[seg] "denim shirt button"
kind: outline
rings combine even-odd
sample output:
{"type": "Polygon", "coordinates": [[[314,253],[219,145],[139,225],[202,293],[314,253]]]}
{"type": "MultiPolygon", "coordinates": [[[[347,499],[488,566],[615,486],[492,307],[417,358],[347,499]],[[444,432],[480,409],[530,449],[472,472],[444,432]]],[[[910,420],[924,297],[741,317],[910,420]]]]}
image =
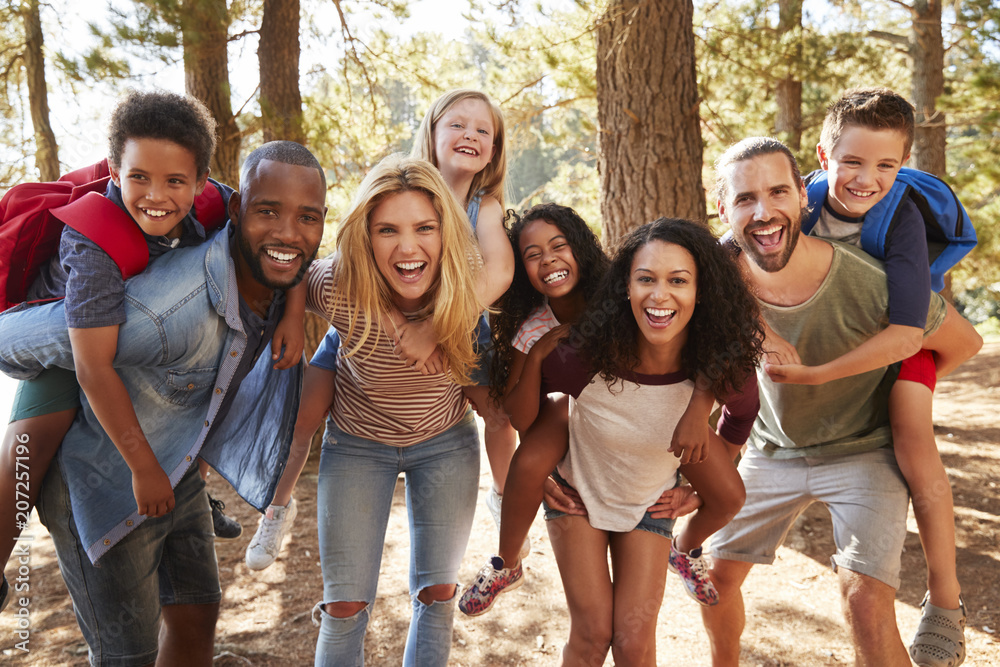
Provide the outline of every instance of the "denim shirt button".
{"type": "Polygon", "coordinates": [[[190,390],[194,389],[195,385],[192,383],[187,385],[187,389],[190,390]]]}
{"type": "Polygon", "coordinates": [[[207,419],[204,423],[204,426],[207,427],[209,426],[209,422],[207,419]]]}
{"type": "Polygon", "coordinates": [[[110,545],[111,542],[110,539],[105,539],[102,543],[106,546],[110,545]]]}
{"type": "Polygon", "coordinates": [[[233,357],[237,357],[238,356],[238,352],[234,350],[229,354],[233,357]]]}
{"type": "Polygon", "coordinates": [[[188,462],[190,462],[192,459],[193,458],[189,455],[185,457],[185,461],[188,462]]]}
{"type": "Polygon", "coordinates": [[[215,388],[215,392],[217,395],[221,395],[223,393],[221,388],[217,387],[215,388]]]}
{"type": "Polygon", "coordinates": [[[126,526],[129,527],[133,526],[134,522],[131,520],[127,520],[126,522],[126,526]]]}

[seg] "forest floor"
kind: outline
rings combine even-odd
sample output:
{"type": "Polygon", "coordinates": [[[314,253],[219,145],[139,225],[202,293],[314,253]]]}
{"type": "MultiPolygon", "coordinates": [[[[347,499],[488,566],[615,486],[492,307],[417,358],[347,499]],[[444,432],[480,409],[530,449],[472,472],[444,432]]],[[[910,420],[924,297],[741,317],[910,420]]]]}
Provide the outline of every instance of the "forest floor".
{"type": "MultiPolygon", "coordinates": [[[[1000,667],[1000,431],[1000,342],[992,342],[975,358],[939,385],[935,403],[935,429],[940,451],[952,480],[955,498],[959,571],[969,614],[967,666],[1000,667]]],[[[311,666],[317,630],[310,621],[310,610],[322,594],[315,517],[316,460],[312,460],[297,489],[299,516],[277,562],[264,572],[251,572],[242,559],[256,525],[256,513],[215,475],[210,481],[210,492],[227,503],[227,510],[241,520],[246,530],[240,539],[216,544],[224,595],[216,637],[216,666],[311,666]]],[[[841,611],[837,580],[828,564],[833,545],[828,511],[816,504],[796,523],[772,567],[754,567],[744,587],[748,619],[741,663],[758,667],[851,665],[853,657],[841,611]]],[[[500,599],[490,614],[474,619],[457,614],[451,665],[556,665],[569,625],[560,579],[542,520],[538,518],[532,531],[533,553],[526,561],[526,585],[500,599]]],[[[16,665],[73,666],[86,664],[86,651],[46,530],[34,520],[25,533],[35,536],[30,545],[28,653],[19,650],[18,621],[11,608],[0,615],[0,662],[16,665]]],[[[407,588],[408,541],[402,480],[399,481],[382,562],[379,592],[366,638],[366,663],[375,666],[400,664],[411,608],[407,588]]],[[[708,644],[696,603],[684,595],[677,577],[670,575],[660,611],[657,636],[658,664],[709,665],[708,644]]],[[[899,627],[907,645],[917,624],[925,577],[923,556],[911,511],[903,561],[903,581],[895,601],[899,627]]],[[[491,483],[484,455],[476,520],[460,576],[463,583],[471,580],[496,545],[496,529],[481,499],[491,483]]],[[[5,570],[9,579],[18,575],[14,561],[5,570]]]]}

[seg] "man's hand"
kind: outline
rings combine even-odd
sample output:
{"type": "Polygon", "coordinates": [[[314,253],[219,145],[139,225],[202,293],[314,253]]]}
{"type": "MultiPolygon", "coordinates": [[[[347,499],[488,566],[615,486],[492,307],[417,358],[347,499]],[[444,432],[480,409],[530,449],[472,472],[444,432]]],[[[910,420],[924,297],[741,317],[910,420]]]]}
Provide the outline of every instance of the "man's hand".
{"type": "Polygon", "coordinates": [[[660,519],[664,518],[675,519],[697,510],[704,503],[690,484],[681,486],[666,490],[660,497],[647,511],[651,513],[652,518],[660,519]]]}
{"type": "Polygon", "coordinates": [[[548,477],[545,482],[544,487],[544,499],[546,504],[551,508],[562,512],[569,515],[587,516],[587,512],[583,502],[578,493],[573,489],[560,485],[554,478],[548,477]]]}

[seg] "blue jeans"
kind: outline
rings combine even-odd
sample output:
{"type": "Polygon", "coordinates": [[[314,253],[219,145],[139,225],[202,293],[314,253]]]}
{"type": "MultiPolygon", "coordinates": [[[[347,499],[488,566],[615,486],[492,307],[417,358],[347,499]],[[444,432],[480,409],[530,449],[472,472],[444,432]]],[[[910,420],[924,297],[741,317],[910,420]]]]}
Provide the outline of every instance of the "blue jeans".
{"type": "Polygon", "coordinates": [[[321,625],[314,665],[364,665],[363,643],[371,606],[375,600],[382,553],[397,475],[405,473],[411,548],[409,567],[409,588],[413,609],[403,662],[407,666],[446,665],[451,647],[455,599],[424,605],[416,595],[430,585],[457,584],[459,567],[470,535],[477,500],[480,449],[477,430],[470,410],[460,422],[438,436],[408,447],[395,447],[344,433],[329,419],[321,456],[318,483],[319,546],[324,583],[323,602],[365,602],[368,606],[349,618],[336,618],[320,610],[321,625]]]}
{"type": "Polygon", "coordinates": [[[194,464],[174,489],[176,505],[173,511],[162,517],[147,519],[106,553],[96,566],[92,565],[80,540],[60,464],[54,461],[41,488],[38,505],[39,517],[51,535],[62,575],[73,601],[78,624],[88,644],[91,665],[126,667],[147,665],[156,661],[162,605],[217,605],[222,597],[215,551],[213,525],[204,482],[194,464]]]}

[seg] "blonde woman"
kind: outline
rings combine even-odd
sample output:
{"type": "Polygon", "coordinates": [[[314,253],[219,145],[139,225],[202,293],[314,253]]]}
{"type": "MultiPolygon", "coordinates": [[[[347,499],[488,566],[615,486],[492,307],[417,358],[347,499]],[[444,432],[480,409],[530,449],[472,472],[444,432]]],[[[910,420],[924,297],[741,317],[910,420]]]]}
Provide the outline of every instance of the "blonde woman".
{"type": "Polygon", "coordinates": [[[377,585],[386,527],[397,475],[405,473],[411,547],[409,566],[413,613],[404,656],[404,665],[446,665],[450,649],[458,570],[470,533],[476,500],[479,469],[478,436],[462,388],[475,362],[472,333],[483,306],[483,295],[494,289],[484,271],[464,214],[434,165],[421,160],[392,156],[369,172],[339,230],[336,253],[310,269],[308,306],[329,320],[343,341],[335,376],[335,397],[321,455],[318,493],[320,550],[325,592],[315,611],[321,622],[315,665],[362,665],[364,636],[377,585]],[[397,326],[431,317],[440,352],[433,373],[423,373],[397,356],[392,343],[397,326]]]}

